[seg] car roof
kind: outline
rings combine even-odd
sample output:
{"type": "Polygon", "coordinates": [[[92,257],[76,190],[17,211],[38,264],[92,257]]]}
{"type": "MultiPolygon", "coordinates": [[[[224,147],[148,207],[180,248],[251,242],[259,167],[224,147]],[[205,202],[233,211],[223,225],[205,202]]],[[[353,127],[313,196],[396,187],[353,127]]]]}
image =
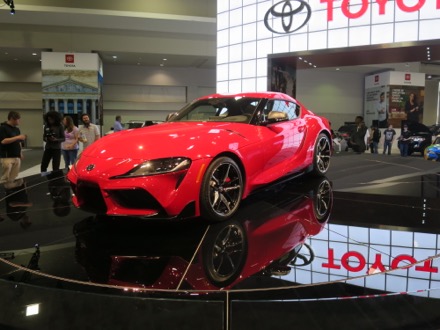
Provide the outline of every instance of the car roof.
{"type": "Polygon", "coordinates": [[[286,94],[278,92],[272,92],[268,91],[270,92],[246,92],[234,94],[227,94],[229,93],[221,94],[217,93],[204,96],[199,98],[199,100],[214,98],[229,98],[238,97],[259,98],[281,99],[282,99],[290,101],[295,101],[296,100],[292,97],[286,94]]]}
{"type": "Polygon", "coordinates": [[[430,133],[430,132],[429,128],[425,125],[420,123],[414,122],[410,122],[406,125],[408,126],[408,130],[414,133],[418,132],[419,133],[421,132],[430,133]]]}

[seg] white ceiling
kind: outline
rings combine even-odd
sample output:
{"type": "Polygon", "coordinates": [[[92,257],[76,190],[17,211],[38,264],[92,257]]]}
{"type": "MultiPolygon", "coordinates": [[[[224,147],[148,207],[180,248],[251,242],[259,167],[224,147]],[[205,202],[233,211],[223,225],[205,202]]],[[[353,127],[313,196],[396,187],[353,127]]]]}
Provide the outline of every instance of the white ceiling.
{"type": "Polygon", "coordinates": [[[104,63],[111,64],[158,66],[162,64],[173,67],[190,67],[214,69],[215,65],[216,43],[216,21],[214,17],[207,17],[154,13],[55,7],[26,5],[15,5],[16,15],[10,15],[6,5],[0,8],[0,63],[16,62],[39,63],[41,51],[80,52],[95,52],[100,54],[104,63]]]}
{"type": "MultiPolygon", "coordinates": [[[[126,7],[132,11],[120,10],[121,3],[112,1],[95,0],[97,2],[57,0],[58,7],[50,6],[51,0],[22,0],[15,5],[16,15],[10,15],[7,5],[0,6],[0,66],[10,63],[39,63],[41,51],[70,52],[94,52],[99,54],[105,64],[110,65],[158,66],[173,67],[215,69],[216,63],[216,2],[212,0],[188,0],[184,2],[194,7],[181,6],[181,0],[161,0],[162,7],[153,7],[157,12],[147,12],[153,2],[134,0],[126,7]],[[205,13],[205,17],[187,15],[192,12],[205,13]],[[87,8],[73,8],[72,4],[87,6],[87,8]],[[139,11],[133,11],[135,7],[143,9],[139,11]],[[90,9],[91,4],[96,6],[90,9]]],[[[348,72],[369,73],[388,69],[401,71],[418,70],[440,76],[439,66],[440,54],[435,54],[431,65],[424,64],[423,56],[419,59],[414,59],[411,44],[382,56],[369,63],[362,62],[348,65],[340,56],[329,56],[328,52],[307,54],[316,62],[321,62],[317,70],[340,70],[348,72]]],[[[342,51],[350,57],[348,49],[342,51]]]]}

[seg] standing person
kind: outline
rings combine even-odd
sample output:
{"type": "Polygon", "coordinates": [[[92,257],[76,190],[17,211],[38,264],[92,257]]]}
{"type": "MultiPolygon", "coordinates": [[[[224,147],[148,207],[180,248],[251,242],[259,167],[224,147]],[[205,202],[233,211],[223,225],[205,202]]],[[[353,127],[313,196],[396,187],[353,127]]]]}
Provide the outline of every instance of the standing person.
{"type": "Polygon", "coordinates": [[[391,150],[393,141],[396,134],[396,131],[394,130],[392,125],[390,124],[386,130],[384,132],[384,141],[383,154],[388,153],[388,155],[391,155],[391,150]]]}
{"type": "Polygon", "coordinates": [[[84,149],[94,142],[100,138],[99,128],[94,124],[91,123],[90,119],[88,114],[84,113],[81,116],[81,121],[82,121],[84,125],[79,130],[79,141],[83,143],[83,147],[84,149]]]}
{"type": "Polygon", "coordinates": [[[367,134],[368,130],[363,120],[363,116],[356,116],[355,121],[356,127],[351,134],[348,143],[348,147],[352,148],[353,150],[359,154],[365,152],[366,148],[366,144],[367,134]]]}
{"type": "Polygon", "coordinates": [[[370,145],[371,153],[374,154],[378,154],[378,146],[381,136],[381,132],[379,128],[374,126],[372,127],[372,131],[370,139],[370,145]]]}
{"type": "Polygon", "coordinates": [[[419,114],[420,114],[419,110],[419,106],[417,102],[416,97],[414,93],[410,93],[408,101],[406,101],[405,106],[405,111],[407,115],[407,120],[411,122],[415,122],[418,123],[419,121],[419,114]]]}
{"type": "Polygon", "coordinates": [[[17,177],[20,171],[21,161],[23,158],[21,143],[26,139],[26,135],[21,134],[20,130],[18,127],[21,117],[19,113],[15,111],[10,111],[8,114],[7,121],[0,126],[0,140],[1,142],[0,153],[2,169],[2,173],[0,181],[9,185],[12,184],[17,177]]]}
{"type": "Polygon", "coordinates": [[[66,115],[63,119],[63,124],[65,128],[64,135],[65,133],[65,141],[61,145],[62,153],[65,163],[66,168],[69,168],[70,165],[73,165],[76,160],[78,152],[79,147],[78,142],[79,130],[74,124],[72,117],[66,115]]]}
{"type": "Polygon", "coordinates": [[[45,147],[41,163],[41,173],[46,173],[49,164],[52,159],[52,167],[53,171],[57,171],[60,167],[61,155],[61,143],[65,141],[64,128],[61,121],[61,116],[59,112],[55,111],[48,111],[44,116],[44,122],[45,122],[43,139],[45,143],[45,147]]]}
{"type": "Polygon", "coordinates": [[[117,115],[119,116],[116,116],[114,125],[113,126],[113,131],[116,132],[123,130],[123,126],[121,122],[122,120],[121,116],[117,115]]]}
{"type": "Polygon", "coordinates": [[[403,130],[400,137],[399,136],[399,141],[400,153],[402,157],[404,157],[408,156],[408,151],[410,140],[411,133],[408,129],[408,127],[406,124],[403,126],[403,130]]]}
{"type": "Polygon", "coordinates": [[[378,127],[381,128],[386,128],[387,126],[387,112],[385,98],[385,93],[383,92],[381,92],[379,101],[377,105],[377,109],[376,110],[378,114],[378,127]]]}

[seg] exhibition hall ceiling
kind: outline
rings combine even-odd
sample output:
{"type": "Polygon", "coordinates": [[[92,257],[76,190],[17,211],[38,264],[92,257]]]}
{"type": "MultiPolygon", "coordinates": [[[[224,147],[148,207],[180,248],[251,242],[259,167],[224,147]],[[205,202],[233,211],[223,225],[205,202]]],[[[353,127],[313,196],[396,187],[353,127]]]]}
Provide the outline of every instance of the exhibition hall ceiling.
{"type": "MultiPolygon", "coordinates": [[[[59,0],[54,7],[49,0],[27,1],[23,0],[16,4],[16,15],[9,15],[8,8],[0,5],[0,67],[12,63],[40,63],[41,52],[47,51],[62,52],[94,52],[99,54],[105,65],[131,65],[135,66],[216,69],[216,1],[190,0],[183,7],[178,0],[165,0],[153,5],[144,1],[133,1],[124,11],[112,2],[104,1],[93,2],[93,8],[88,1],[75,2],[59,0]],[[137,2],[139,12],[134,11],[137,2]],[[168,7],[169,14],[165,13],[168,7]]],[[[423,72],[440,75],[440,44],[423,43],[373,47],[361,47],[307,52],[283,56],[286,63],[293,65],[300,69],[335,70],[368,74],[389,69],[403,71],[418,70],[423,67],[423,72]],[[427,59],[427,49],[429,45],[431,58],[427,59]]]]}

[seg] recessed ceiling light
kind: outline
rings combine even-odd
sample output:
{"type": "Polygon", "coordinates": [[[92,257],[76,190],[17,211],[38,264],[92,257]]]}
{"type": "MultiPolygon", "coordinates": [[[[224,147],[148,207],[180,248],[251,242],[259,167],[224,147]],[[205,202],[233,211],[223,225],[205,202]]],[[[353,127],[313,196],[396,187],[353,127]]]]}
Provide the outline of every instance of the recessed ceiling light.
{"type": "Polygon", "coordinates": [[[32,53],[32,56],[37,56],[37,53],[32,53]]]}
{"type": "Polygon", "coordinates": [[[112,56],[113,59],[117,59],[117,56],[115,55],[112,56]]]}
{"type": "Polygon", "coordinates": [[[163,58],[163,61],[167,61],[167,58],[163,58]]]}

